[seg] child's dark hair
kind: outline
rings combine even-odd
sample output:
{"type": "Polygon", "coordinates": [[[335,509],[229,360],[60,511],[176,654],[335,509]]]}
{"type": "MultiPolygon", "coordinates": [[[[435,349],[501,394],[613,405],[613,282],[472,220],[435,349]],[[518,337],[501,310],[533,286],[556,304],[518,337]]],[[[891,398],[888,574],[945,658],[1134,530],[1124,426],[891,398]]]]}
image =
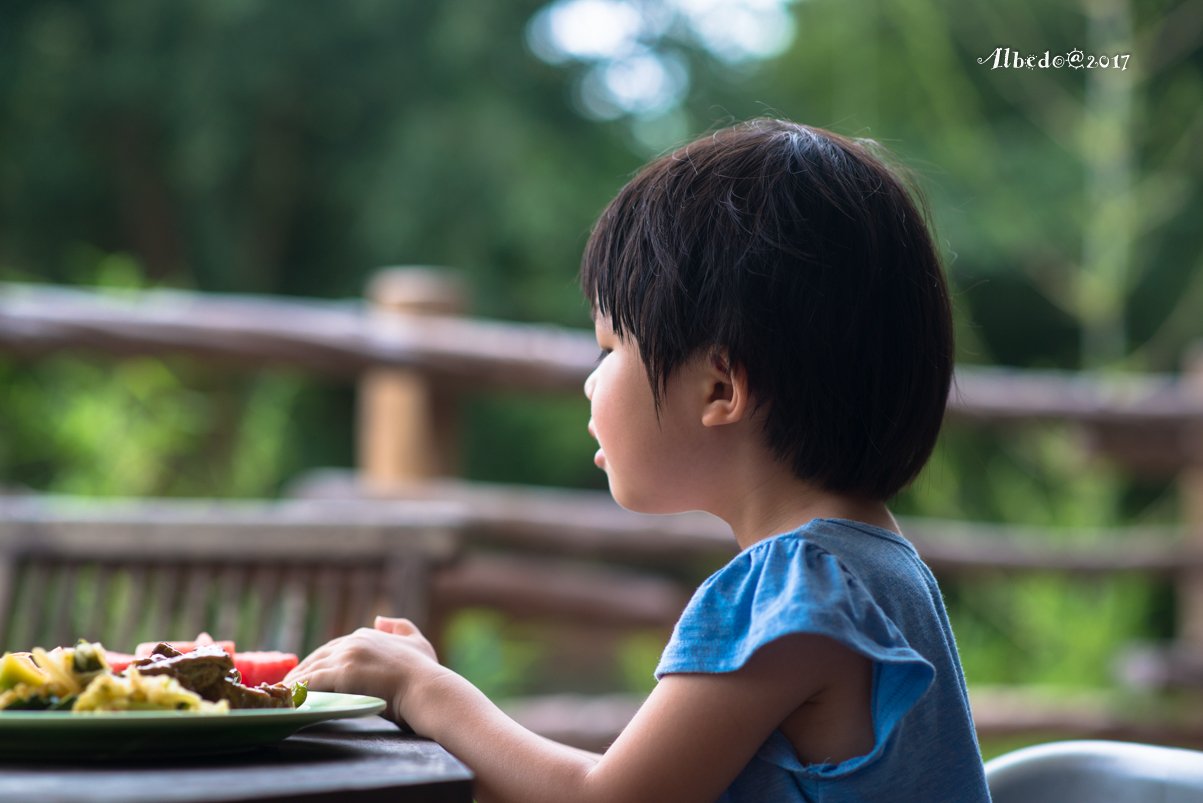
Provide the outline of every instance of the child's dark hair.
{"type": "Polygon", "coordinates": [[[645,364],[658,409],[671,372],[698,354],[718,353],[746,370],[751,395],[764,410],[767,442],[796,475],[827,490],[886,500],[907,485],[920,471],[936,443],[950,386],[954,357],[953,328],[948,290],[924,215],[908,187],[874,154],[875,144],[784,121],[758,119],[715,132],[649,164],[610,202],[593,231],[584,253],[581,282],[596,315],[607,317],[618,337],[634,336],[645,364]]]}

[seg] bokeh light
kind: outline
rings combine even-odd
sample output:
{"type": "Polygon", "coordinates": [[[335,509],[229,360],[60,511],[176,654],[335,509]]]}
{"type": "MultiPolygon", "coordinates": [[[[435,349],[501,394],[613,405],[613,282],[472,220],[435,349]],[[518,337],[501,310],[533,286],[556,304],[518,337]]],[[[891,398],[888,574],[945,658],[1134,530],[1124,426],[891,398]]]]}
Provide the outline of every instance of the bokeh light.
{"type": "Polygon", "coordinates": [[[686,96],[690,83],[688,63],[681,53],[683,48],[697,48],[728,65],[746,65],[782,54],[793,40],[795,26],[787,7],[792,0],[671,0],[635,3],[624,0],[558,0],[538,10],[527,27],[527,45],[541,60],[554,65],[585,64],[577,79],[575,97],[579,113],[596,120],[614,120],[629,115],[641,117],[657,116],[677,107],[686,96]]]}

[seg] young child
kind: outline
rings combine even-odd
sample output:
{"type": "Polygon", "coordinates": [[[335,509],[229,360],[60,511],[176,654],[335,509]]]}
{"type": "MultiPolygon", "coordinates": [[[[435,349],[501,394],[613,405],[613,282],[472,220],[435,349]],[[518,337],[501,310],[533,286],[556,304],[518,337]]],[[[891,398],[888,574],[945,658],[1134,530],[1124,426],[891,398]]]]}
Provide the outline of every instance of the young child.
{"type": "Polygon", "coordinates": [[[607,474],[613,496],[624,508],[653,514],[705,509],[729,523],[742,552],[699,587],[680,619],[656,671],[659,683],[628,727],[602,756],[541,739],[512,721],[467,681],[439,664],[429,642],[405,620],[385,619],[317,649],[289,675],[314,689],[370,694],[388,701],[388,714],[437,741],[477,773],[476,797],[483,803],[786,801],[989,801],[956,648],[935,580],[900,531],[884,502],[914,479],[933,449],[944,413],[954,356],[949,295],[931,236],[907,188],[875,155],[875,146],[797,124],[761,119],[716,132],[648,165],[607,207],[588,242],[581,273],[603,355],[584,388],[591,401],[590,433],[600,442],[595,461],[607,474]]]}

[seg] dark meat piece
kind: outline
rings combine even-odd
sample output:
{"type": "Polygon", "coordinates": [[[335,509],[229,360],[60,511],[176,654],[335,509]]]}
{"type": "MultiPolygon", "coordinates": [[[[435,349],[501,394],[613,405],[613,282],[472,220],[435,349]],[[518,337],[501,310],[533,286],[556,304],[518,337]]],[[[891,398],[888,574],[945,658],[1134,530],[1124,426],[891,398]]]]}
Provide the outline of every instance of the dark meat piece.
{"type": "Polygon", "coordinates": [[[182,686],[196,692],[206,699],[216,700],[221,698],[210,697],[206,692],[221,682],[234,667],[230,656],[218,646],[202,646],[189,653],[179,653],[166,644],[159,644],[150,657],[133,661],[130,666],[137,668],[142,675],[169,675],[176,678],[182,686]],[[166,648],[165,652],[159,652],[159,648],[166,648]],[[170,656],[167,651],[175,652],[170,656]]]}
{"type": "Polygon", "coordinates": [[[158,655],[169,657],[177,657],[184,654],[167,643],[165,642],[159,642],[152,651],[151,656],[158,655]]]}
{"type": "Polygon", "coordinates": [[[233,683],[223,687],[223,692],[230,703],[231,708],[293,708],[291,690],[281,684],[270,686],[265,684],[252,688],[239,683],[233,683]]]}
{"type": "Polygon", "coordinates": [[[263,683],[256,688],[272,698],[274,702],[273,707],[277,707],[290,708],[294,707],[292,689],[282,684],[275,684],[271,685],[263,683]]]}
{"type": "Polygon", "coordinates": [[[293,708],[291,693],[286,687],[261,684],[259,688],[250,688],[240,683],[241,677],[228,654],[217,645],[201,646],[189,653],[180,653],[162,642],[155,649],[150,657],[135,660],[129,665],[145,675],[168,675],[175,678],[182,686],[213,702],[226,698],[233,709],[259,708],[293,708]]]}

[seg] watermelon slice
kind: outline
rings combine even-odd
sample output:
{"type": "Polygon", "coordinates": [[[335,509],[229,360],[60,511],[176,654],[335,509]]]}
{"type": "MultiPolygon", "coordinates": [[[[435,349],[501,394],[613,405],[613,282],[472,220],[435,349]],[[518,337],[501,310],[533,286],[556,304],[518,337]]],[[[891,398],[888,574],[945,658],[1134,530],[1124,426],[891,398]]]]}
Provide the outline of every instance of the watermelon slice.
{"type": "Polygon", "coordinates": [[[241,675],[243,684],[253,688],[263,683],[274,684],[282,682],[287,673],[298,664],[298,657],[294,654],[275,651],[234,653],[234,663],[241,675]]]}
{"type": "Polygon", "coordinates": [[[121,673],[128,667],[130,663],[139,656],[107,651],[106,649],[106,660],[112,673],[121,673]]]}

